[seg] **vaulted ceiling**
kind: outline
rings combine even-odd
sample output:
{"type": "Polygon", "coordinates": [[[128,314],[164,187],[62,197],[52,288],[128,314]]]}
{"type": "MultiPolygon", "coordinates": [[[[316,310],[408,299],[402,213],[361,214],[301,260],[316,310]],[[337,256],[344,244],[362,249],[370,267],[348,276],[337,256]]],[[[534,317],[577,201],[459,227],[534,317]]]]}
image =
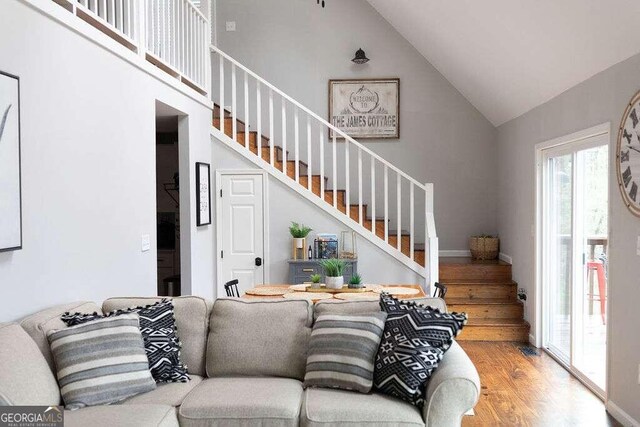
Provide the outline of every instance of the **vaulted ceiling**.
{"type": "MultiPolygon", "coordinates": [[[[389,22],[484,115],[497,126],[517,117],[603,70],[640,52],[640,1],[636,0],[435,0],[368,0],[371,5],[389,22]]],[[[640,69],[637,83],[640,88],[640,69]]]]}

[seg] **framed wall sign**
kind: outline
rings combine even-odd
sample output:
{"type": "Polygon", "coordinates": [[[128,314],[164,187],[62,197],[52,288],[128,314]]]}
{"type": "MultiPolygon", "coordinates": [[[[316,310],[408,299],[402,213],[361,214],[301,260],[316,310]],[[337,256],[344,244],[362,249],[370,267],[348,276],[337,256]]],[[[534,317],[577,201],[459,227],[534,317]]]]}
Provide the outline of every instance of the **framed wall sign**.
{"type": "Polygon", "coordinates": [[[22,248],[21,194],[20,133],[19,77],[0,71],[0,251],[18,250],[22,248]]]}
{"type": "Polygon", "coordinates": [[[350,136],[356,139],[397,139],[400,135],[400,114],[399,110],[400,92],[400,80],[396,78],[384,79],[334,80],[329,80],[329,122],[350,136]]]}
{"type": "Polygon", "coordinates": [[[196,182],[197,226],[211,225],[211,202],[210,179],[210,165],[205,163],[197,162],[196,165],[196,182]]]}

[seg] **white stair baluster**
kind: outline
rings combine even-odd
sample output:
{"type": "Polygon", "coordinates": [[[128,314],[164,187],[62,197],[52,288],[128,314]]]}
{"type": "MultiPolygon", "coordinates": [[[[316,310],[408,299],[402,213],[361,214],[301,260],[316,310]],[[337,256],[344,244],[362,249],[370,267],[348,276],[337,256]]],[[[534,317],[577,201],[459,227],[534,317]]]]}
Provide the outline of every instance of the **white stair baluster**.
{"type": "MultiPolygon", "coordinates": [[[[249,91],[248,74],[245,70],[244,77],[244,137],[245,141],[244,141],[246,149],[250,149],[249,125],[250,121],[249,112],[249,91]]],[[[258,156],[260,155],[258,152],[258,156]]]]}
{"type": "Polygon", "coordinates": [[[274,106],[273,91],[271,88],[269,91],[269,145],[270,151],[269,158],[270,158],[269,162],[271,166],[274,166],[274,106]]]}
{"type": "Polygon", "coordinates": [[[384,168],[384,238],[385,242],[389,242],[389,224],[388,207],[389,209],[388,202],[389,202],[388,197],[388,167],[385,163],[384,168]]]}
{"type": "Polygon", "coordinates": [[[332,187],[333,185],[333,204],[334,208],[338,209],[337,185],[337,147],[336,134],[334,130],[332,141],[332,164],[333,182],[332,187]]]}
{"type": "Polygon", "coordinates": [[[371,215],[372,221],[371,231],[376,235],[376,206],[375,199],[376,195],[375,176],[375,158],[371,155],[371,215]]]}
{"type": "Polygon", "coordinates": [[[219,56],[220,82],[220,103],[219,107],[220,107],[219,113],[220,119],[220,129],[221,133],[225,134],[225,81],[224,62],[224,58],[221,56],[219,56]]]}
{"type": "Polygon", "coordinates": [[[282,123],[282,170],[284,174],[288,176],[288,168],[287,159],[288,161],[287,152],[287,130],[286,107],[286,100],[283,96],[282,101],[282,115],[281,119],[282,123]]]}
{"type": "Polygon", "coordinates": [[[345,196],[345,212],[347,217],[351,218],[350,211],[350,171],[349,146],[349,142],[346,138],[344,141],[345,145],[345,191],[346,189],[345,196]]]}
{"type": "Polygon", "coordinates": [[[261,83],[256,80],[256,103],[257,135],[256,139],[257,147],[257,152],[258,156],[262,159],[262,114],[261,107],[262,109],[261,90],[261,83]]]}
{"type": "Polygon", "coordinates": [[[399,173],[397,173],[397,249],[401,251],[402,238],[401,226],[402,228],[401,213],[401,177],[399,173]]]}
{"type": "Polygon", "coordinates": [[[410,255],[409,255],[412,260],[414,259],[414,255],[415,237],[414,230],[415,226],[414,221],[414,196],[415,198],[414,189],[414,183],[410,181],[410,231],[409,229],[410,237],[410,255]]]}
{"type": "Polygon", "coordinates": [[[320,132],[320,136],[319,140],[320,146],[320,177],[321,175],[320,182],[320,197],[325,201],[325,178],[324,180],[325,175],[324,154],[324,132],[321,128],[320,132]]]}
{"type": "Polygon", "coordinates": [[[294,113],[294,133],[295,131],[294,140],[294,173],[295,181],[299,183],[299,164],[300,160],[299,151],[299,113],[298,108],[295,108],[294,113]]]}
{"type": "MultiPolygon", "coordinates": [[[[311,119],[307,114],[307,174],[308,190],[313,191],[312,186],[312,156],[311,149],[312,151],[311,138],[311,119]]],[[[322,176],[321,179],[322,181],[322,176]]]]}
{"type": "Polygon", "coordinates": [[[359,223],[362,227],[364,221],[363,218],[363,196],[362,192],[363,188],[362,177],[362,150],[358,147],[358,203],[359,223]]]}
{"type": "Polygon", "coordinates": [[[232,62],[232,82],[231,80],[232,88],[232,104],[231,108],[232,128],[232,139],[237,142],[237,131],[238,133],[237,124],[237,113],[236,115],[237,107],[237,91],[236,66],[232,62]]]}

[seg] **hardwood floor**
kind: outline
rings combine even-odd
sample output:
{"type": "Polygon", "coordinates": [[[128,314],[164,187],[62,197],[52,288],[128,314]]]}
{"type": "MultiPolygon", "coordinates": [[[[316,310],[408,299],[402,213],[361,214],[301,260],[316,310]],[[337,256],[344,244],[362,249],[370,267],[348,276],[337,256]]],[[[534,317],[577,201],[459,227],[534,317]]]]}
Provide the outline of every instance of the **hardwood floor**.
{"type": "Polygon", "coordinates": [[[540,356],[524,356],[518,348],[524,344],[509,342],[485,342],[459,341],[461,345],[474,363],[480,375],[482,387],[480,399],[474,410],[475,416],[465,416],[462,423],[463,427],[488,426],[525,426],[538,427],[587,426],[591,427],[606,426],[621,426],[606,413],[602,401],[593,394],[561,366],[543,351],[539,351],[540,356]]]}

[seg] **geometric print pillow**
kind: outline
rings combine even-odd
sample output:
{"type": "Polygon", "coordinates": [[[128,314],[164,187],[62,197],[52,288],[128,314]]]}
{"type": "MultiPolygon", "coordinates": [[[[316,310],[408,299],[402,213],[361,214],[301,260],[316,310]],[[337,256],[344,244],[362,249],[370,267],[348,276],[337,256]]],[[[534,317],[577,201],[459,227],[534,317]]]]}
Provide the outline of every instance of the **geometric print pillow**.
{"type": "Polygon", "coordinates": [[[187,367],[180,361],[180,354],[181,344],[178,338],[172,300],[164,299],[154,304],[114,311],[105,315],[76,313],[72,314],[67,312],[61,316],[61,320],[68,326],[79,325],[96,319],[113,317],[129,313],[138,313],[140,329],[144,342],[144,346],[152,376],[156,382],[188,382],[190,378],[187,371],[187,367]]]}
{"type": "Polygon", "coordinates": [[[414,323],[419,331],[420,338],[427,340],[429,344],[445,351],[448,350],[453,340],[460,332],[468,319],[466,313],[443,313],[439,309],[419,304],[412,301],[402,301],[386,293],[382,293],[380,299],[380,304],[382,311],[386,312],[389,316],[399,316],[406,320],[414,323]]]}
{"type": "Polygon", "coordinates": [[[381,308],[388,314],[382,339],[376,359],[374,374],[374,388],[380,392],[402,399],[417,406],[423,406],[426,384],[455,337],[467,320],[466,314],[442,313],[437,309],[420,305],[413,302],[400,301],[383,292],[380,301],[381,308]]]}

